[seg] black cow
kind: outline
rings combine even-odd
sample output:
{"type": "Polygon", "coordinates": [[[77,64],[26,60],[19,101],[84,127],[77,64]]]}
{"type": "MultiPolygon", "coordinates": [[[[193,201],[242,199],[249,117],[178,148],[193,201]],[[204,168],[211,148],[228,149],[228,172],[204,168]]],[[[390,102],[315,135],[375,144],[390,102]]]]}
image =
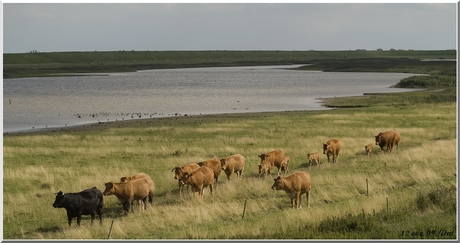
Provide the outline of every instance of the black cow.
{"type": "Polygon", "coordinates": [[[53,203],[53,207],[58,208],[65,208],[67,212],[68,222],[69,226],[71,226],[71,222],[74,217],[77,217],[77,224],[80,225],[81,217],[83,215],[91,215],[91,224],[92,226],[95,217],[95,213],[97,213],[100,220],[100,224],[102,224],[102,215],[103,199],[102,192],[95,187],[76,193],[67,193],[65,194],[61,191],[58,192],[56,196],[55,202],[53,203]]]}

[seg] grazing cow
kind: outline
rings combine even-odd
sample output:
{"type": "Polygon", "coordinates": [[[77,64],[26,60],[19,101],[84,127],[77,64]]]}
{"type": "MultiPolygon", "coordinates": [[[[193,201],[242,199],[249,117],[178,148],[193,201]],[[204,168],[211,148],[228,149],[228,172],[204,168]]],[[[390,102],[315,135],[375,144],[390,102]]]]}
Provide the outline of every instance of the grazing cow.
{"type": "Polygon", "coordinates": [[[261,164],[258,164],[259,170],[259,179],[261,175],[263,175],[264,179],[267,174],[270,174],[271,169],[271,165],[270,162],[266,161],[262,161],[264,162],[261,162],[261,164]]]}
{"type": "Polygon", "coordinates": [[[384,152],[384,147],[390,154],[394,146],[398,147],[400,140],[400,135],[398,131],[388,131],[384,132],[381,132],[376,136],[375,137],[375,143],[377,146],[378,144],[381,149],[382,153],[384,152]]]}
{"type": "Polygon", "coordinates": [[[142,178],[140,179],[117,183],[111,182],[105,183],[105,189],[103,193],[104,196],[114,195],[122,202],[125,214],[129,213],[130,206],[133,213],[135,211],[131,205],[134,200],[142,200],[144,204],[144,210],[147,206],[147,196],[149,199],[149,203],[151,204],[153,203],[154,185],[153,180],[146,178],[142,178]]]}
{"type": "Polygon", "coordinates": [[[337,139],[332,139],[323,144],[323,154],[326,154],[328,159],[328,162],[330,162],[330,155],[334,156],[333,157],[333,163],[338,162],[338,158],[340,149],[341,149],[342,145],[341,141],[337,139]]]}
{"type": "Polygon", "coordinates": [[[227,176],[228,180],[229,181],[234,172],[237,174],[237,178],[241,180],[245,164],[245,158],[240,154],[235,154],[222,159],[220,159],[222,171],[223,170],[227,176]]]}
{"type": "MultiPolygon", "coordinates": [[[[200,167],[197,163],[189,163],[191,164],[187,164],[181,167],[176,167],[171,170],[175,172],[175,174],[174,179],[178,180],[179,192],[179,196],[181,196],[181,192],[183,187],[184,187],[184,184],[182,180],[183,174],[186,172],[190,174],[190,173],[194,171],[200,167]]],[[[187,186],[187,192],[188,190],[188,184],[187,186]]]]}
{"type": "Polygon", "coordinates": [[[365,150],[368,156],[371,157],[373,150],[373,144],[371,143],[365,146],[365,150]]]}
{"type": "Polygon", "coordinates": [[[271,167],[272,170],[275,165],[278,169],[278,176],[280,175],[281,171],[281,165],[283,162],[286,156],[281,150],[275,150],[264,154],[260,154],[258,155],[261,160],[261,165],[264,161],[268,161],[270,163],[271,167]]]}
{"type": "Polygon", "coordinates": [[[212,196],[213,195],[214,173],[212,169],[206,166],[202,166],[193,172],[189,174],[188,172],[184,172],[184,174],[182,178],[182,181],[186,184],[187,184],[191,185],[193,196],[195,196],[195,192],[199,192],[200,197],[203,197],[203,191],[205,187],[209,186],[210,191],[212,196]]]}
{"type": "Polygon", "coordinates": [[[134,180],[142,178],[150,178],[150,176],[148,174],[144,173],[140,172],[142,173],[139,173],[135,175],[126,177],[122,177],[120,178],[120,182],[125,182],[127,181],[134,180]]]}
{"type": "Polygon", "coordinates": [[[320,154],[317,152],[313,152],[315,153],[311,153],[307,154],[307,158],[309,161],[309,165],[312,166],[312,164],[315,164],[317,168],[318,167],[320,163],[320,154]]]}
{"type": "Polygon", "coordinates": [[[216,188],[217,187],[218,179],[222,170],[221,163],[221,161],[216,157],[214,157],[210,159],[202,162],[197,163],[200,167],[205,166],[211,168],[214,174],[215,183],[214,184],[214,188],[216,188]]]}
{"type": "Polygon", "coordinates": [[[288,196],[291,200],[292,208],[297,208],[297,209],[301,208],[301,194],[306,194],[307,206],[309,208],[309,199],[311,187],[311,178],[309,173],[304,171],[298,171],[286,177],[282,177],[278,176],[274,181],[274,183],[271,188],[274,190],[284,190],[288,196]]]}
{"type": "Polygon", "coordinates": [[[84,215],[91,215],[91,226],[95,218],[96,212],[102,225],[102,215],[103,199],[101,191],[95,187],[84,190],[80,192],[76,193],[68,193],[64,194],[61,190],[57,193],[53,207],[56,208],[65,208],[67,212],[68,223],[71,227],[71,222],[74,217],[77,217],[77,225],[80,226],[81,216],[84,215]]]}

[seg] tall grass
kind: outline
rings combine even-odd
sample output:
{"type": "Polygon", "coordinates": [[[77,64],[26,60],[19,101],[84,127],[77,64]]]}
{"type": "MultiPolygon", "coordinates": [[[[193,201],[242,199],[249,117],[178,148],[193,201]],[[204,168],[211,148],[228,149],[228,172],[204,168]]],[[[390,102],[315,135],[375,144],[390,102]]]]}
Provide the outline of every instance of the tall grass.
{"type": "MultiPolygon", "coordinates": [[[[4,134],[4,149],[3,235],[5,239],[106,239],[112,223],[111,239],[300,239],[304,238],[339,239],[369,238],[376,239],[425,239],[418,236],[401,235],[402,230],[454,230],[456,225],[456,211],[450,206],[457,198],[443,197],[435,193],[437,187],[456,188],[456,103],[443,103],[435,105],[425,104],[403,106],[398,108],[381,106],[323,111],[285,112],[217,115],[153,119],[141,124],[131,121],[99,124],[91,128],[87,127],[44,133],[4,134]],[[123,176],[131,175],[144,171],[152,177],[156,185],[154,204],[144,212],[136,208],[135,213],[124,216],[122,208],[115,196],[104,196],[103,225],[89,226],[89,216],[84,216],[81,227],[67,225],[65,210],[52,208],[56,191],[74,192],[95,186],[102,190],[106,181],[117,181],[123,176]],[[213,197],[207,188],[202,199],[184,191],[180,199],[172,168],[188,163],[201,161],[215,156],[220,158],[239,152],[247,159],[242,181],[234,178],[230,181],[222,174],[213,197]],[[270,190],[276,172],[264,179],[258,177],[258,154],[280,148],[291,158],[290,173],[301,170],[310,172],[313,182],[309,209],[303,197],[301,210],[293,210],[285,192],[270,190]],[[377,132],[395,129],[401,132],[400,146],[391,153],[382,153],[378,146],[370,158],[364,151],[364,145],[372,143],[377,132]],[[331,138],[339,138],[344,144],[337,163],[328,163],[326,156],[322,154],[322,143],[331,138]],[[321,152],[320,167],[309,167],[306,155],[312,152],[321,152]]],[[[438,239],[455,239],[455,234],[434,237],[438,239]]]]}

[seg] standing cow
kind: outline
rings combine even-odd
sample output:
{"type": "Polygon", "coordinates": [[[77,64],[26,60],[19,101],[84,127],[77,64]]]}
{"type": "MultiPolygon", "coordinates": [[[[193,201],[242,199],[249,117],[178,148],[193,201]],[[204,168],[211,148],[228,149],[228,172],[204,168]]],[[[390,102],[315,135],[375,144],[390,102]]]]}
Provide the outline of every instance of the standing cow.
{"type": "Polygon", "coordinates": [[[342,142],[340,140],[336,139],[332,139],[323,144],[323,154],[326,154],[328,159],[328,162],[330,162],[330,157],[332,154],[333,162],[333,163],[338,162],[338,157],[342,146],[342,142]]]}
{"type": "Polygon", "coordinates": [[[264,161],[259,164],[258,163],[259,171],[259,179],[262,174],[263,176],[264,179],[268,173],[270,176],[271,166],[270,162],[266,161],[264,161]]]}
{"type": "MultiPolygon", "coordinates": [[[[177,179],[178,181],[179,191],[179,195],[181,198],[181,193],[182,189],[185,185],[182,180],[183,174],[186,172],[190,174],[191,173],[201,167],[196,163],[189,163],[191,164],[187,164],[181,167],[178,166],[172,169],[175,173],[174,179],[177,179]]],[[[189,185],[187,185],[187,192],[189,188],[189,185]]]]}
{"type": "Polygon", "coordinates": [[[278,169],[278,176],[280,175],[281,171],[281,166],[284,160],[284,163],[290,163],[286,161],[285,162],[286,155],[280,150],[275,150],[264,154],[260,154],[258,155],[261,160],[260,166],[261,165],[265,162],[265,161],[270,163],[271,167],[270,166],[270,171],[275,165],[278,169]]]}
{"type": "Polygon", "coordinates": [[[210,159],[202,162],[197,163],[200,167],[205,166],[209,167],[213,171],[215,180],[214,187],[215,188],[217,187],[218,179],[222,170],[221,161],[216,157],[214,157],[210,159]]]}
{"type": "Polygon", "coordinates": [[[149,203],[151,204],[153,203],[154,189],[154,184],[152,180],[147,178],[142,178],[140,179],[117,183],[111,182],[105,183],[105,189],[103,193],[104,196],[115,195],[122,203],[125,214],[128,214],[130,207],[132,212],[134,212],[132,205],[134,200],[141,200],[144,204],[144,210],[147,206],[147,198],[149,198],[149,203]]]}
{"type": "Polygon", "coordinates": [[[199,192],[200,197],[203,197],[203,192],[204,188],[209,186],[210,191],[212,196],[213,195],[214,173],[212,169],[206,166],[202,166],[193,172],[189,174],[190,173],[185,172],[182,178],[183,182],[187,184],[191,185],[193,196],[195,195],[195,192],[199,192]]]}
{"type": "Polygon", "coordinates": [[[398,145],[400,141],[400,135],[398,131],[387,131],[385,132],[381,132],[376,136],[375,137],[375,143],[377,146],[378,144],[381,149],[382,153],[383,153],[385,148],[390,154],[394,146],[398,147],[398,145]]]}
{"type": "MultiPolygon", "coordinates": [[[[123,182],[135,180],[143,178],[147,178],[147,179],[151,180],[150,176],[147,174],[142,172],[137,174],[136,174],[132,176],[122,177],[120,178],[120,182],[123,182]]],[[[155,190],[153,180],[150,184],[151,187],[153,187],[149,189],[153,191],[152,192],[155,190]]],[[[140,208],[142,205],[142,200],[137,200],[137,204],[140,208]]]]}
{"type": "Polygon", "coordinates": [[[315,164],[317,168],[318,167],[320,163],[320,154],[317,152],[313,152],[315,153],[311,153],[307,154],[307,159],[309,160],[309,164],[311,167],[314,163],[315,164]]]}
{"type": "Polygon", "coordinates": [[[290,199],[291,200],[292,208],[297,208],[297,209],[301,208],[301,194],[306,194],[307,206],[309,208],[309,199],[311,188],[312,183],[311,182],[311,178],[309,173],[304,171],[298,171],[286,177],[282,177],[278,176],[274,181],[274,183],[271,188],[274,190],[284,190],[290,199]]]}
{"type": "Polygon", "coordinates": [[[68,224],[70,227],[73,218],[77,216],[77,225],[80,226],[81,216],[84,215],[91,215],[91,226],[95,218],[96,212],[102,225],[102,217],[103,199],[101,191],[94,187],[93,188],[84,190],[80,192],[76,193],[64,193],[60,190],[57,194],[53,206],[55,208],[65,208],[67,212],[68,224]]]}
{"type": "Polygon", "coordinates": [[[220,159],[222,171],[223,170],[227,176],[228,182],[230,179],[234,172],[235,173],[237,174],[237,178],[241,180],[245,164],[245,158],[240,154],[235,154],[222,159],[220,159]]]}

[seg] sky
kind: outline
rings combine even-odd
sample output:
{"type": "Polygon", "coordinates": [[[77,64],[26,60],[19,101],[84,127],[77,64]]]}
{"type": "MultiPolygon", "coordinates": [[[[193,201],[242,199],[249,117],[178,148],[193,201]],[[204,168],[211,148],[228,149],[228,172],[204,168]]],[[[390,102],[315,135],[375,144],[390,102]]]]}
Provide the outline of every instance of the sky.
{"type": "Polygon", "coordinates": [[[175,3],[171,2],[129,3],[104,2],[100,3],[74,3],[54,1],[46,3],[3,1],[3,53],[86,51],[108,51],[131,50],[143,51],[182,50],[349,50],[364,49],[368,50],[385,49],[443,50],[457,48],[457,2],[431,3],[418,2],[398,3],[385,2],[377,3],[349,3],[345,2],[331,3],[296,2],[290,3],[268,2],[231,2],[225,3],[211,2],[195,3],[191,2],[175,3]]]}

